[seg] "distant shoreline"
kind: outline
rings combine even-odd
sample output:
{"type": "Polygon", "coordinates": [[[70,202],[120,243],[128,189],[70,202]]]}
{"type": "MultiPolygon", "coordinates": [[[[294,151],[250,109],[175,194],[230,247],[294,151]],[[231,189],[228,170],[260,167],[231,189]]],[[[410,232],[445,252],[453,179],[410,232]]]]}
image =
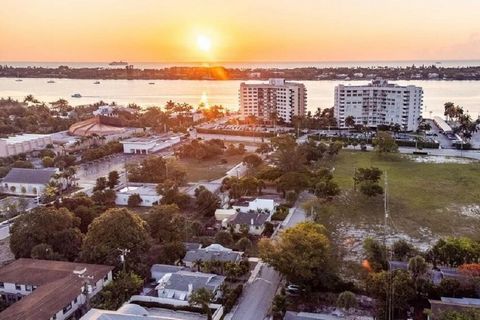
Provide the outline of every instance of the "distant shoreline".
{"type": "Polygon", "coordinates": [[[20,67],[0,66],[0,78],[39,78],[62,79],[109,80],[245,80],[266,80],[270,78],[282,78],[299,81],[312,80],[339,80],[343,81],[356,80],[370,80],[376,78],[382,78],[388,80],[470,80],[480,80],[480,66],[460,67],[445,67],[432,65],[418,67],[414,66],[406,67],[327,67],[323,68],[313,67],[287,68],[226,68],[221,66],[203,67],[169,67],[153,69],[141,69],[130,66],[122,68],[105,68],[97,67],[73,68],[66,66],[62,66],[54,68],[40,67],[20,67]]]}

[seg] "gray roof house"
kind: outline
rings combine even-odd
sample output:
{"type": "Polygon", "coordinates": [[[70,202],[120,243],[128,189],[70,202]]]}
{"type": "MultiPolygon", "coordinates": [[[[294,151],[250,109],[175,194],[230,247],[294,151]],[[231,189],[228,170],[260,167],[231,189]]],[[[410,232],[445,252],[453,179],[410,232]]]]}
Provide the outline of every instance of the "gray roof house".
{"type": "Polygon", "coordinates": [[[214,261],[231,262],[235,263],[240,261],[243,253],[241,252],[231,250],[233,249],[226,248],[218,244],[213,244],[207,247],[193,250],[188,250],[183,260],[183,261],[187,267],[193,267],[196,261],[204,261],[202,262],[210,261],[214,261]]]}
{"type": "Polygon", "coordinates": [[[239,212],[232,216],[227,220],[227,226],[233,227],[235,232],[240,233],[243,226],[248,226],[249,234],[258,235],[262,234],[264,228],[265,222],[270,221],[271,214],[267,213],[261,213],[253,211],[248,212],[239,212]]]}
{"type": "Polygon", "coordinates": [[[217,299],[220,296],[221,292],[219,291],[221,286],[225,281],[226,277],[214,274],[210,274],[198,272],[182,271],[176,271],[178,272],[165,274],[159,282],[155,290],[157,291],[158,297],[162,298],[187,301],[191,293],[201,288],[205,288],[212,292],[217,299]]]}
{"type": "Polygon", "coordinates": [[[2,179],[1,190],[3,193],[19,195],[28,195],[33,196],[42,194],[45,187],[59,170],[55,168],[34,169],[22,168],[12,168],[6,176],[2,179]]]}
{"type": "Polygon", "coordinates": [[[170,273],[174,273],[185,269],[185,267],[181,266],[170,265],[160,264],[153,264],[151,268],[151,278],[156,280],[157,282],[161,279],[162,279],[165,274],[170,273]]]}

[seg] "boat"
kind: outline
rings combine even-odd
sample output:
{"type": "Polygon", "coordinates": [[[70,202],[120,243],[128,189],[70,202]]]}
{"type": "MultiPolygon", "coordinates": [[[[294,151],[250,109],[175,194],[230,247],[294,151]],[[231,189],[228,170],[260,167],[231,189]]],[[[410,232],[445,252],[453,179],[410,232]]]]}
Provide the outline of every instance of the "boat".
{"type": "Polygon", "coordinates": [[[55,81],[54,80],[51,80],[47,81],[47,83],[55,83],[55,81]]]}
{"type": "Polygon", "coordinates": [[[108,64],[111,66],[127,66],[128,64],[128,62],[122,61],[114,61],[108,64]]]}
{"type": "Polygon", "coordinates": [[[94,84],[100,84],[100,81],[95,81],[94,84]]]}
{"type": "Polygon", "coordinates": [[[15,81],[18,82],[22,82],[24,80],[20,79],[16,79],[15,81]]]}
{"type": "Polygon", "coordinates": [[[73,98],[80,98],[83,96],[81,94],[77,93],[73,94],[70,96],[73,98]]]}
{"type": "Polygon", "coordinates": [[[149,82],[149,85],[154,85],[156,83],[152,82],[149,82]]]}

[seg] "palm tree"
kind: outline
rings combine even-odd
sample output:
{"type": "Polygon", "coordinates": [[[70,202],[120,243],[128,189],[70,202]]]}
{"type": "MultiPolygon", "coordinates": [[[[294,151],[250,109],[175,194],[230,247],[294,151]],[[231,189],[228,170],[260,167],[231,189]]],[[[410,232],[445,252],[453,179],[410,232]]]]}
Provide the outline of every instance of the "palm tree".
{"type": "Polygon", "coordinates": [[[269,116],[269,120],[272,122],[274,130],[275,136],[276,134],[276,125],[278,118],[278,113],[275,111],[271,111],[273,112],[270,112],[269,116]]]}
{"type": "Polygon", "coordinates": [[[354,127],[355,125],[355,121],[354,117],[350,115],[345,118],[345,125],[350,129],[354,127]]]}
{"type": "Polygon", "coordinates": [[[200,259],[198,259],[193,262],[193,267],[196,268],[197,268],[197,270],[199,273],[203,265],[203,261],[200,259]]]}
{"type": "Polygon", "coordinates": [[[211,310],[209,306],[210,301],[213,299],[213,295],[211,291],[205,288],[201,288],[197,290],[193,292],[192,292],[189,298],[189,303],[191,306],[200,305],[206,314],[208,320],[212,320],[212,314],[211,310]]]}

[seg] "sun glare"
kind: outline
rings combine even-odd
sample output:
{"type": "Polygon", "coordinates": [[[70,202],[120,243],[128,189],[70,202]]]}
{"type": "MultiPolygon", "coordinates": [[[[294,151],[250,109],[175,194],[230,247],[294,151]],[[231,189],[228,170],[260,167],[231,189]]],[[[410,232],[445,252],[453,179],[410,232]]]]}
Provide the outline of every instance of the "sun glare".
{"type": "Polygon", "coordinates": [[[211,48],[212,43],[210,38],[204,35],[199,35],[197,38],[197,45],[200,50],[204,52],[209,52],[211,48]]]}

